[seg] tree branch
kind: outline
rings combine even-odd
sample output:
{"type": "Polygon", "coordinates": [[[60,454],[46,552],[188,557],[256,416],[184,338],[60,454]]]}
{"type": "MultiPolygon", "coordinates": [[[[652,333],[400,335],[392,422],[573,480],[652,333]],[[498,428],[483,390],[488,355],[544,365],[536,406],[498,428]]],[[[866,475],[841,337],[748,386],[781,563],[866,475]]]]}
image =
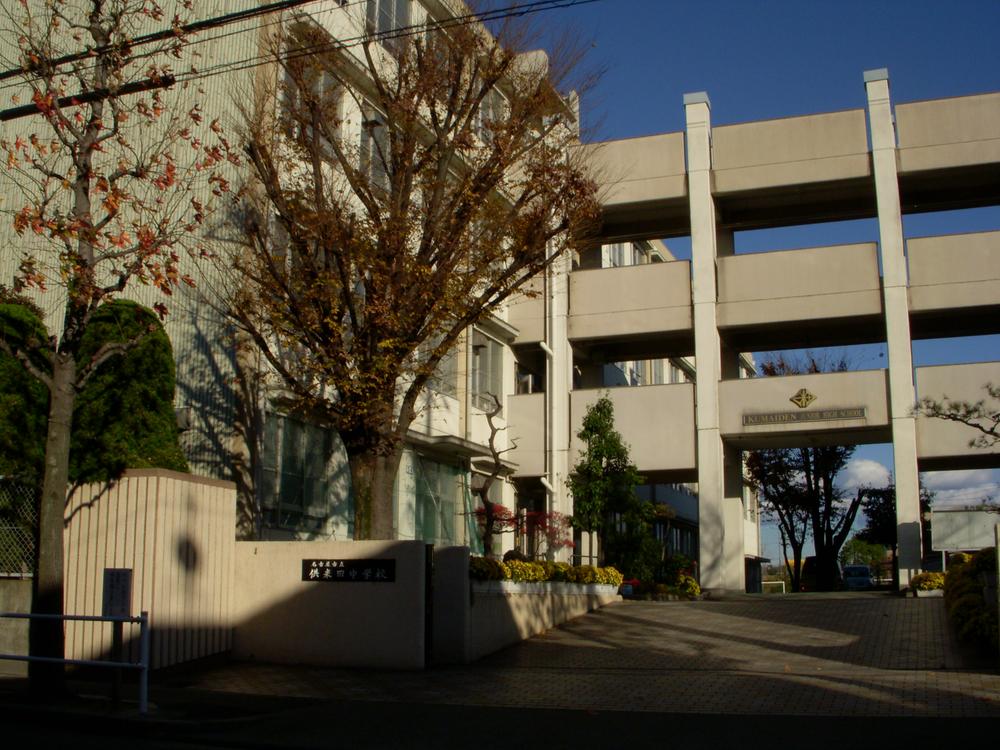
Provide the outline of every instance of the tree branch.
{"type": "Polygon", "coordinates": [[[18,348],[12,347],[9,342],[5,339],[0,338],[0,348],[7,354],[21,363],[24,368],[35,378],[51,390],[52,384],[52,380],[50,375],[37,367],[31,360],[28,353],[18,348]]]}

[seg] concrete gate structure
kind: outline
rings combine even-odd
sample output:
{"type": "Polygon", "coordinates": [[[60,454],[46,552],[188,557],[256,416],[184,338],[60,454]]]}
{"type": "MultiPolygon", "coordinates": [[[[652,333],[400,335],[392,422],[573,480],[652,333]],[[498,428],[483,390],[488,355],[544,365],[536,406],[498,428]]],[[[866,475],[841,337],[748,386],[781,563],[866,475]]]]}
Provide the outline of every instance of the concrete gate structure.
{"type": "MultiPolygon", "coordinates": [[[[980,399],[985,382],[1000,382],[1000,363],[913,368],[911,344],[914,339],[1000,333],[1000,231],[903,240],[903,214],[1000,204],[1000,97],[998,93],[892,105],[887,70],[864,73],[866,108],[712,128],[707,94],[685,95],[686,131],[583,146],[606,179],[601,242],[691,235],[692,259],[624,268],[566,271],[562,285],[556,273],[543,284],[544,294],[512,305],[508,321],[520,331],[512,346],[517,357],[530,358],[535,347],[544,351],[552,383],[573,383],[573,369],[592,362],[695,355],[697,382],[612,390],[619,430],[637,451],[633,458],[650,481],[698,482],[701,585],[708,590],[744,589],[741,450],[811,444],[893,443],[901,587],[922,567],[918,471],[1000,465],[1000,449],[970,448],[968,427],[915,416],[918,397],[980,399]],[[739,352],[885,342],[888,350],[887,369],[740,379],[739,352]],[[735,254],[734,231],[874,217],[878,223],[878,242],[746,255],[735,254]]],[[[522,475],[533,473],[554,484],[580,448],[566,433],[563,386],[553,392],[510,396],[510,422],[523,440],[510,456],[522,475]]],[[[597,392],[568,387],[570,427],[578,424],[597,392]]]]}

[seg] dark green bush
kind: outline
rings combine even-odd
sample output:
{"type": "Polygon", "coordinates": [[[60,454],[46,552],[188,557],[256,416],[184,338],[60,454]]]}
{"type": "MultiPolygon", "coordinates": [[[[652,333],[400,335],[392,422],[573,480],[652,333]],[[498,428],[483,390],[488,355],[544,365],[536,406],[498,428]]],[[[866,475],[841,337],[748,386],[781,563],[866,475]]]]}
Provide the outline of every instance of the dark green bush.
{"type": "Polygon", "coordinates": [[[972,571],[977,574],[991,574],[996,572],[996,567],[997,563],[996,556],[997,552],[995,547],[983,549],[974,554],[970,563],[972,571]]]}
{"type": "Polygon", "coordinates": [[[112,357],[102,364],[78,395],[74,413],[70,468],[71,480],[81,482],[105,481],[118,477],[127,468],[163,468],[186,472],[188,467],[180,447],[173,403],[175,384],[175,368],[171,344],[156,314],[129,300],[117,300],[101,306],[92,317],[82,340],[79,362],[87,362],[105,343],[139,341],[126,354],[112,357]]]}
{"type": "MultiPolygon", "coordinates": [[[[39,486],[43,470],[49,393],[46,386],[27,371],[21,362],[0,349],[0,476],[14,478],[30,486],[39,486]]],[[[51,368],[47,350],[48,334],[37,308],[32,305],[12,302],[1,302],[0,307],[0,336],[14,350],[31,351],[30,360],[41,371],[48,372],[51,368]]]]}
{"type": "Polygon", "coordinates": [[[984,585],[986,574],[995,571],[996,557],[996,548],[987,548],[972,555],[952,556],[949,560],[949,567],[946,574],[944,594],[947,611],[960,639],[978,643],[994,651],[997,646],[998,624],[996,614],[989,606],[984,597],[984,585]]]}

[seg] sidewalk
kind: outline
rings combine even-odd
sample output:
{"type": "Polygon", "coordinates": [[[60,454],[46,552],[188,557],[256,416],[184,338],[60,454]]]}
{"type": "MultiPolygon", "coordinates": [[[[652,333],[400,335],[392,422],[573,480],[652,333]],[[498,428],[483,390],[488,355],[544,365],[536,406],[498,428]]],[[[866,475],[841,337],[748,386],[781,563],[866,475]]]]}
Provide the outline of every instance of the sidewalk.
{"type": "MultiPolygon", "coordinates": [[[[152,675],[151,693],[154,709],[149,719],[131,722],[149,732],[169,731],[175,736],[206,738],[233,746],[321,746],[311,744],[360,721],[369,729],[358,737],[374,739],[379,732],[401,732],[409,722],[434,736],[431,720],[471,730],[515,716],[541,731],[561,716],[566,721],[600,724],[599,732],[625,727],[654,729],[663,722],[704,732],[706,720],[719,732],[740,732],[739,726],[779,718],[786,729],[822,717],[839,717],[858,727],[885,726],[886,738],[898,741],[901,724],[912,728],[938,718],[935,732],[966,730],[1000,716],[1000,676],[994,664],[957,647],[945,623],[943,601],[874,594],[738,597],[721,601],[662,603],[627,602],[610,606],[467,666],[429,669],[421,672],[385,672],[239,663],[195,665],[152,675]]],[[[108,712],[106,702],[92,701],[86,706],[58,707],[119,725],[123,714],[108,712]]],[[[16,709],[17,682],[0,680],[0,694],[8,712],[16,709]]],[[[482,744],[467,735],[463,746],[482,744]]]]}

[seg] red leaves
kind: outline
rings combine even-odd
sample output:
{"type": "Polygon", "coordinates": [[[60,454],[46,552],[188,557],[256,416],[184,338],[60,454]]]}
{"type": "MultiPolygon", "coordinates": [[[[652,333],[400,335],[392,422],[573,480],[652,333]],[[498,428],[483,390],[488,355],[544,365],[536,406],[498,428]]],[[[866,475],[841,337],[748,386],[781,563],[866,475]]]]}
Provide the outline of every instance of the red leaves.
{"type": "Polygon", "coordinates": [[[119,248],[125,248],[131,243],[132,239],[129,233],[124,230],[116,235],[110,235],[108,238],[113,246],[119,248]]]}
{"type": "Polygon", "coordinates": [[[163,173],[152,181],[155,186],[160,190],[164,190],[176,184],[176,166],[172,160],[168,160],[163,173]]]}
{"type": "Polygon", "coordinates": [[[41,91],[35,90],[32,96],[32,101],[41,114],[51,119],[54,115],[55,111],[55,98],[52,93],[43,94],[41,91]]]}

